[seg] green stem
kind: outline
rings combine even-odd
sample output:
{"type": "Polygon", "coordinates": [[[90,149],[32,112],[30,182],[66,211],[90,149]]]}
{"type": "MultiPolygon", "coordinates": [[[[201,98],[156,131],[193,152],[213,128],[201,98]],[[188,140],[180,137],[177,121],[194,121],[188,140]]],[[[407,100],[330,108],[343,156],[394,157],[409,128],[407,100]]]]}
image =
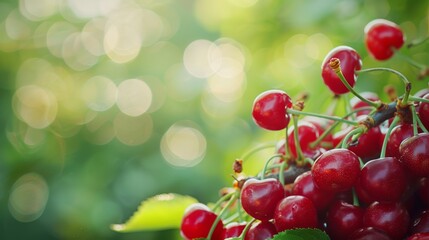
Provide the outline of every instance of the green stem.
{"type": "Polygon", "coordinates": [[[429,36],[426,36],[426,37],[419,39],[417,39],[411,42],[407,45],[407,48],[410,48],[415,47],[424,43],[429,40],[429,36]]]}
{"type": "Polygon", "coordinates": [[[357,134],[361,134],[363,133],[363,129],[362,127],[358,127],[354,129],[347,134],[344,138],[341,145],[341,148],[347,148],[348,142],[351,137],[357,134]]]}
{"type": "Polygon", "coordinates": [[[351,125],[358,125],[358,122],[354,121],[352,121],[342,118],[335,116],[331,116],[314,113],[298,111],[299,110],[287,109],[287,112],[291,114],[307,116],[311,116],[321,118],[335,121],[345,123],[351,125]]]}
{"type": "Polygon", "coordinates": [[[261,174],[261,175],[260,179],[263,180],[265,175],[265,173],[267,169],[270,162],[274,159],[278,157],[282,157],[282,155],[281,154],[277,154],[272,156],[265,162],[265,164],[263,170],[261,174]]]}
{"type": "Polygon", "coordinates": [[[293,120],[294,129],[293,130],[295,146],[297,157],[297,163],[298,163],[304,160],[304,156],[301,148],[299,140],[298,125],[298,115],[294,114],[292,114],[293,120]]]}
{"type": "Polygon", "coordinates": [[[422,102],[429,103],[429,99],[422,98],[413,96],[409,96],[409,100],[412,101],[422,102]]]}
{"type": "Polygon", "coordinates": [[[257,220],[253,218],[252,220],[247,223],[247,224],[238,238],[241,240],[244,240],[245,238],[245,236],[253,223],[257,220]]]}
{"type": "Polygon", "coordinates": [[[357,74],[370,72],[377,71],[386,71],[394,74],[398,76],[403,82],[405,86],[405,91],[403,99],[401,102],[401,106],[406,106],[410,94],[411,88],[411,84],[407,78],[400,72],[396,70],[390,68],[379,67],[375,68],[363,69],[355,72],[359,73],[357,74]]]}
{"type": "Polygon", "coordinates": [[[360,206],[360,204],[355,188],[352,189],[353,199],[353,205],[356,206],[360,206]]]}
{"type": "Polygon", "coordinates": [[[421,128],[423,132],[428,133],[428,131],[427,129],[421,121],[421,120],[418,115],[417,116],[416,110],[414,105],[411,105],[411,109],[413,116],[413,124],[414,136],[418,134],[418,131],[417,126],[421,128]]]}
{"type": "Polygon", "coordinates": [[[263,144],[256,147],[252,149],[244,154],[242,154],[244,155],[240,158],[244,161],[252,155],[261,150],[263,150],[269,148],[273,148],[275,147],[275,143],[265,143],[267,144],[263,144]]]}
{"type": "Polygon", "coordinates": [[[285,169],[287,165],[287,161],[286,160],[283,162],[282,163],[279,170],[279,180],[283,186],[285,185],[284,176],[284,169],[285,169]]]}
{"type": "Polygon", "coordinates": [[[235,192],[230,192],[232,193],[229,193],[221,197],[215,204],[212,208],[212,211],[215,212],[216,212],[218,208],[219,208],[222,203],[232,196],[235,192]]]}
{"type": "Polygon", "coordinates": [[[286,159],[290,158],[291,154],[290,156],[289,144],[288,135],[288,131],[289,127],[287,126],[286,125],[285,132],[285,146],[284,144],[285,157],[286,159]]]}
{"type": "Polygon", "coordinates": [[[380,154],[380,158],[384,158],[386,154],[386,152],[388,140],[390,136],[391,132],[395,126],[396,126],[400,119],[400,117],[399,116],[395,116],[385,135],[383,142],[382,148],[380,154]]]}
{"type": "Polygon", "coordinates": [[[217,225],[221,219],[222,216],[225,212],[232,204],[238,197],[239,194],[238,191],[237,192],[233,192],[233,194],[228,202],[225,206],[217,216],[211,227],[210,231],[207,238],[208,239],[210,240],[211,239],[213,234],[215,230],[217,225]]]}

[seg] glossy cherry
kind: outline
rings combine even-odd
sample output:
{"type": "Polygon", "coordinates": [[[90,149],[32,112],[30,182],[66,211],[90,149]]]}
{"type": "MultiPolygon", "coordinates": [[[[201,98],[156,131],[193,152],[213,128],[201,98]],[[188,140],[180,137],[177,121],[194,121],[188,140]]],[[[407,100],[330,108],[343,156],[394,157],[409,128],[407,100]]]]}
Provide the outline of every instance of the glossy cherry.
{"type": "Polygon", "coordinates": [[[423,177],[425,178],[421,178],[419,181],[418,195],[419,199],[424,206],[424,207],[429,208],[429,177],[423,177]]]}
{"type": "Polygon", "coordinates": [[[386,157],[384,158],[375,159],[365,163],[361,171],[360,176],[356,184],[357,186],[356,191],[360,199],[366,203],[370,203],[373,201],[386,201],[395,202],[400,200],[404,193],[408,185],[408,177],[405,169],[397,159],[393,157],[386,157]]]}
{"type": "Polygon", "coordinates": [[[292,101],[288,94],[283,91],[279,90],[269,90],[264,92],[263,92],[256,97],[253,104],[252,116],[255,123],[262,128],[269,130],[280,130],[284,129],[288,125],[291,117],[287,114],[286,109],[292,107],[292,101]]]}
{"type": "Polygon", "coordinates": [[[261,222],[259,221],[252,224],[252,225],[247,232],[245,236],[244,240],[260,240],[271,239],[276,233],[277,235],[277,231],[273,223],[269,222],[261,222]]]}
{"type": "Polygon", "coordinates": [[[262,221],[267,221],[273,218],[275,208],[277,204],[280,200],[284,198],[285,192],[282,184],[276,179],[272,178],[268,178],[263,180],[254,179],[250,179],[245,182],[241,190],[241,203],[244,210],[251,216],[262,221]]]}
{"type": "Polygon", "coordinates": [[[416,233],[429,232],[429,211],[422,211],[419,216],[415,219],[413,223],[412,222],[411,231],[412,233],[416,233]]]}
{"type": "Polygon", "coordinates": [[[429,133],[420,133],[403,141],[400,145],[399,150],[401,156],[399,160],[414,174],[422,177],[429,176],[429,133]]]}
{"type": "MultiPolygon", "coordinates": [[[[300,145],[302,151],[305,157],[311,158],[313,159],[319,155],[321,151],[320,146],[311,147],[311,143],[318,139],[319,135],[319,131],[315,125],[309,122],[305,121],[300,121],[298,125],[298,141],[300,145]]],[[[288,140],[291,153],[293,157],[297,158],[297,153],[296,146],[294,138],[294,133],[295,129],[291,127],[288,136],[288,140]]]]}
{"type": "Polygon", "coordinates": [[[363,225],[366,227],[373,227],[383,231],[393,239],[403,239],[407,232],[410,222],[410,218],[409,214],[404,206],[398,203],[379,202],[375,202],[366,208],[363,218],[363,225]]]}
{"type": "Polygon", "coordinates": [[[403,45],[405,40],[404,34],[400,28],[396,23],[383,19],[377,19],[370,22],[366,25],[364,29],[365,37],[365,44],[367,49],[371,56],[378,60],[386,60],[392,57],[394,53],[394,50],[400,49],[403,45]]]}
{"type": "Polygon", "coordinates": [[[381,230],[371,227],[367,227],[356,230],[354,233],[352,233],[350,237],[345,239],[352,240],[392,240],[386,233],[381,230]]]}
{"type": "MultiPolygon", "coordinates": [[[[418,110],[419,117],[421,121],[425,127],[425,128],[429,129],[429,103],[425,102],[421,102],[419,105],[418,110]]],[[[421,98],[428,99],[429,99],[429,93],[427,94],[426,94],[421,98]]]]}
{"type": "MultiPolygon", "coordinates": [[[[210,210],[207,206],[200,203],[196,203],[191,205],[186,209],[182,219],[180,231],[181,235],[184,239],[189,240],[199,238],[207,238],[211,228],[214,222],[217,217],[217,215],[210,210]]],[[[211,240],[223,240],[223,224],[221,219],[216,226],[213,234],[211,240]]]]}
{"type": "Polygon", "coordinates": [[[356,71],[361,69],[362,65],[361,59],[359,55],[353,48],[346,46],[340,46],[331,50],[326,56],[322,63],[322,77],[325,84],[334,94],[343,94],[349,92],[347,88],[342,82],[337,75],[331,68],[329,64],[332,58],[338,58],[340,61],[340,66],[343,74],[346,80],[352,88],[354,86],[357,78],[356,71]]]}
{"type": "Polygon", "coordinates": [[[318,221],[317,210],[313,203],[309,198],[302,196],[295,195],[291,195],[281,200],[276,207],[274,215],[274,224],[278,232],[290,229],[301,228],[316,228],[319,226],[318,221]]]}
{"type": "Polygon", "coordinates": [[[360,172],[360,164],[359,159],[357,155],[351,151],[347,149],[332,149],[325,152],[320,156],[316,160],[313,165],[311,170],[313,177],[316,186],[323,190],[333,192],[339,192],[348,190],[352,188],[359,176],[360,172]]]}
{"type": "Polygon", "coordinates": [[[246,222],[239,223],[237,222],[233,222],[231,223],[230,223],[225,226],[224,235],[224,239],[236,237],[240,236],[247,224],[246,222]]]}
{"type": "Polygon", "coordinates": [[[391,132],[390,136],[388,140],[386,151],[386,156],[390,156],[395,157],[399,159],[400,158],[399,147],[402,142],[403,141],[408,138],[413,136],[414,135],[413,130],[413,126],[410,124],[405,123],[401,123],[394,127],[391,132]]]}
{"type": "MultiPolygon", "coordinates": [[[[379,156],[382,148],[382,143],[381,139],[385,136],[381,132],[380,126],[374,126],[365,133],[360,136],[356,143],[348,145],[348,149],[355,153],[358,156],[365,162],[369,160],[373,159],[379,156]]],[[[362,115],[357,118],[357,120],[363,120],[367,115],[362,115]]]]}
{"type": "Polygon", "coordinates": [[[319,212],[323,212],[330,205],[336,195],[331,192],[322,190],[315,185],[313,179],[311,172],[307,171],[300,175],[295,179],[293,188],[292,189],[292,195],[299,195],[304,196],[308,198],[312,201],[319,212]]]}
{"type": "Polygon", "coordinates": [[[330,207],[327,213],[326,217],[327,231],[332,240],[339,240],[346,239],[355,231],[363,227],[363,220],[364,210],[357,206],[341,201],[335,201],[330,207]]]}
{"type": "Polygon", "coordinates": [[[422,233],[417,233],[412,235],[405,239],[408,240],[429,240],[429,232],[426,232],[422,233]]]}

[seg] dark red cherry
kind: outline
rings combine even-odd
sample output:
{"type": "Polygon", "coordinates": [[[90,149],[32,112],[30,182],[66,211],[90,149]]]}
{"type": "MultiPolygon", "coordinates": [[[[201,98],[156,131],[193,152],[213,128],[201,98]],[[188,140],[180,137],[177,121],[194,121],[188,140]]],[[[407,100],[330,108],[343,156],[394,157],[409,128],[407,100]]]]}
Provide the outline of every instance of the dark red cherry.
{"type": "Polygon", "coordinates": [[[365,203],[369,203],[373,201],[387,201],[394,202],[400,200],[408,186],[407,173],[401,163],[395,157],[387,157],[376,159],[366,162],[361,171],[360,176],[357,182],[357,187],[356,191],[359,199],[364,200],[365,203]]]}
{"type": "Polygon", "coordinates": [[[294,185],[292,189],[292,195],[299,195],[304,196],[312,200],[315,206],[319,212],[323,212],[330,204],[333,200],[335,196],[332,192],[325,191],[315,186],[311,172],[307,171],[298,176],[294,181],[294,185]]]}
{"type": "Polygon", "coordinates": [[[311,170],[313,177],[316,186],[323,190],[328,191],[335,192],[339,192],[348,190],[352,188],[359,176],[360,172],[360,164],[359,159],[357,155],[351,151],[347,149],[332,149],[325,152],[320,156],[316,160],[313,165],[311,170]]]}
{"type": "Polygon", "coordinates": [[[422,233],[417,233],[412,235],[405,239],[408,240],[429,240],[429,232],[426,232],[422,233]]]}
{"type": "Polygon", "coordinates": [[[413,131],[413,127],[411,124],[403,123],[399,124],[392,129],[390,136],[388,140],[386,151],[386,156],[390,156],[395,157],[399,159],[400,158],[399,147],[403,140],[404,140],[414,135],[413,131]]]}
{"type": "Polygon", "coordinates": [[[405,39],[402,31],[397,24],[387,20],[383,19],[377,19],[370,22],[366,25],[364,30],[365,34],[365,44],[367,49],[371,56],[378,60],[386,60],[392,57],[394,53],[394,50],[400,49],[404,43],[405,39]]]}
{"type": "MultiPolygon", "coordinates": [[[[362,101],[362,100],[355,96],[356,97],[351,98],[350,100],[350,104],[352,108],[352,110],[355,110],[366,107],[370,107],[371,106],[367,103],[362,101]]],[[[380,100],[377,94],[373,92],[363,92],[359,94],[366,99],[370,100],[371,101],[378,101],[380,100]]],[[[369,109],[367,110],[362,110],[357,112],[357,115],[366,115],[370,113],[372,111],[369,109]]]]}
{"type": "Polygon", "coordinates": [[[253,223],[246,234],[244,240],[260,240],[271,239],[276,233],[277,235],[277,231],[273,223],[269,222],[262,222],[258,221],[258,222],[253,223]]]}
{"type": "Polygon", "coordinates": [[[343,94],[349,92],[347,88],[342,82],[337,75],[331,68],[329,64],[332,58],[338,58],[340,61],[340,66],[343,74],[346,80],[352,88],[354,86],[357,78],[356,71],[361,69],[362,65],[361,59],[359,55],[353,48],[346,46],[340,46],[331,50],[326,56],[322,63],[322,77],[325,84],[334,94],[343,94]]]}
{"type": "MultiPolygon", "coordinates": [[[[365,162],[369,160],[373,159],[379,156],[382,148],[382,143],[380,140],[383,136],[381,132],[380,126],[374,126],[365,133],[360,136],[356,143],[348,145],[348,149],[352,151],[358,156],[365,162]]],[[[363,115],[358,117],[358,119],[367,117],[363,115]]]]}
{"type": "Polygon", "coordinates": [[[405,207],[398,203],[379,202],[375,202],[366,208],[363,219],[363,225],[366,227],[373,227],[383,231],[393,239],[403,239],[408,230],[408,228],[410,221],[410,217],[405,207]]]}
{"type": "Polygon", "coordinates": [[[419,181],[418,195],[419,199],[425,207],[429,208],[429,177],[423,177],[425,178],[421,178],[419,181]]]}
{"type": "MultiPolygon", "coordinates": [[[[427,130],[428,128],[429,130],[429,103],[425,102],[421,102],[419,105],[418,110],[419,117],[421,121],[427,130]]],[[[427,94],[426,94],[421,98],[428,99],[429,99],[429,93],[427,94]]]]}
{"type": "Polygon", "coordinates": [[[252,113],[253,119],[257,125],[265,129],[270,130],[281,130],[285,128],[288,124],[290,120],[290,116],[287,114],[286,109],[292,107],[292,101],[290,97],[284,91],[278,90],[269,90],[262,93],[256,97],[253,104],[253,108],[252,113]]]}
{"type": "Polygon", "coordinates": [[[317,212],[316,208],[311,200],[306,197],[302,196],[295,195],[291,195],[281,200],[276,207],[274,215],[274,224],[278,232],[290,229],[301,228],[316,228],[319,226],[317,212]]]}
{"type": "Polygon", "coordinates": [[[420,214],[414,221],[411,227],[411,231],[412,233],[416,233],[429,232],[429,211],[424,211],[420,213],[420,214]]]}
{"type": "Polygon", "coordinates": [[[350,237],[345,239],[352,240],[392,240],[386,233],[381,230],[371,227],[367,227],[356,230],[354,233],[352,233],[350,237]]]}
{"type": "Polygon", "coordinates": [[[339,240],[346,239],[355,231],[363,227],[363,218],[364,210],[357,206],[341,201],[335,201],[330,207],[327,213],[326,220],[327,227],[327,231],[332,240],[339,240]]]}
{"type": "MultiPolygon", "coordinates": [[[[217,217],[217,215],[210,210],[207,206],[200,203],[196,203],[189,206],[185,211],[181,224],[181,234],[184,239],[189,240],[200,238],[207,238],[207,237],[214,222],[217,217]]],[[[212,240],[223,240],[223,224],[221,219],[217,224],[211,239],[212,240]]]]}
{"type": "Polygon", "coordinates": [[[231,223],[230,223],[225,226],[224,235],[224,239],[228,238],[239,237],[240,235],[243,231],[247,224],[246,222],[239,223],[237,222],[233,222],[231,223]]]}
{"type": "Polygon", "coordinates": [[[263,180],[254,179],[250,179],[245,182],[241,190],[241,203],[244,210],[251,216],[259,220],[263,221],[267,221],[273,218],[275,208],[277,204],[280,200],[284,198],[285,192],[282,184],[276,179],[272,178],[268,178],[263,180]]]}
{"type": "MultiPolygon", "coordinates": [[[[298,141],[300,145],[302,151],[305,157],[314,158],[319,155],[321,151],[319,146],[311,147],[311,143],[318,139],[319,135],[319,131],[316,126],[309,122],[304,121],[300,121],[298,125],[298,141]]],[[[288,141],[291,153],[295,159],[297,155],[296,145],[294,139],[294,128],[290,128],[288,135],[288,141]]]]}
{"type": "Polygon", "coordinates": [[[414,174],[422,177],[429,176],[429,133],[420,133],[403,141],[400,145],[399,150],[401,156],[399,160],[414,174]]]}

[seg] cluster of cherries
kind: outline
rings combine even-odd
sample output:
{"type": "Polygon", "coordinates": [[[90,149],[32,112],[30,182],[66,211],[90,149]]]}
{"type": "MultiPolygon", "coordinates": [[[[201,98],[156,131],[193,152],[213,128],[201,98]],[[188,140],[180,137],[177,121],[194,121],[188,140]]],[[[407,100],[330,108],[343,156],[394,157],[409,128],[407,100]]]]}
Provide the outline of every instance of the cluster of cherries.
{"type": "MultiPolygon", "coordinates": [[[[331,114],[323,115],[303,112],[303,100],[293,101],[283,90],[271,90],[261,93],[254,101],[252,115],[256,124],[262,128],[275,131],[286,129],[286,137],[276,144],[275,155],[267,160],[264,169],[255,177],[241,177],[243,159],[235,160],[234,167],[236,179],[232,188],[227,188],[219,201],[210,208],[202,203],[193,204],[185,212],[181,226],[181,233],[184,239],[240,239],[247,240],[272,239],[277,233],[298,228],[319,229],[326,233],[332,240],[405,239],[409,240],[429,239],[429,132],[429,89],[423,89],[414,94],[410,94],[411,85],[403,75],[395,70],[383,68],[362,70],[362,62],[358,53],[351,47],[339,46],[328,53],[322,64],[322,77],[325,84],[337,97],[352,92],[355,96],[350,102],[349,114],[340,118],[331,114]],[[378,70],[385,70],[397,75],[405,82],[405,93],[399,97],[390,92],[391,103],[382,103],[376,93],[370,92],[358,93],[353,90],[358,74],[378,70]],[[292,119],[293,127],[287,127],[292,119]]],[[[405,39],[403,32],[395,23],[377,18],[365,27],[365,43],[369,54],[379,61],[389,59],[403,46],[405,39]]]]}

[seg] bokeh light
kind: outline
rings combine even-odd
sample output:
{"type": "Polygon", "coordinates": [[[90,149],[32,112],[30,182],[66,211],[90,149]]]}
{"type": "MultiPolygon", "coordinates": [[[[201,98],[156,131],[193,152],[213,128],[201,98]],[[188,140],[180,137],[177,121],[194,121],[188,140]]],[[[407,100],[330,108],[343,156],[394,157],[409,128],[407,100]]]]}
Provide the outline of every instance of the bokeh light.
{"type": "Polygon", "coordinates": [[[114,82],[106,77],[100,76],[96,76],[87,80],[84,84],[81,91],[82,97],[85,102],[89,108],[95,111],[106,111],[116,103],[117,95],[117,88],[114,82]]]}
{"type": "Polygon", "coordinates": [[[152,93],[151,89],[143,80],[137,79],[129,79],[120,83],[118,87],[118,95],[117,104],[120,110],[124,113],[130,116],[137,116],[141,115],[147,111],[150,107],[152,102],[152,93]]]}

